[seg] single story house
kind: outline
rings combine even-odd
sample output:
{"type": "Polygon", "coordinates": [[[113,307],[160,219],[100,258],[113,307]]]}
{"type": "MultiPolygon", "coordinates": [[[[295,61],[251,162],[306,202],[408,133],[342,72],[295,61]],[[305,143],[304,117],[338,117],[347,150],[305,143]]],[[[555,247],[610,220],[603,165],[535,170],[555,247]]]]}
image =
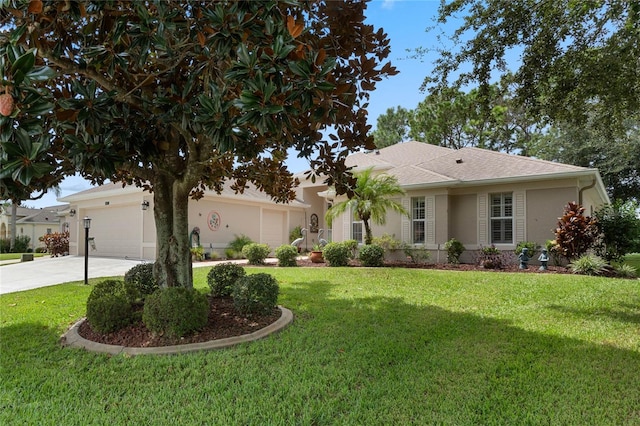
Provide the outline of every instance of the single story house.
{"type": "MultiPolygon", "coordinates": [[[[406,195],[398,200],[411,215],[405,216],[389,211],[385,227],[372,225],[374,237],[388,234],[406,243],[426,248],[432,253],[431,259],[443,261],[446,257],[441,253],[445,242],[453,238],[463,243],[467,251],[461,261],[471,261],[473,252],[487,246],[493,245],[500,250],[513,251],[519,242],[531,241],[541,245],[554,237],[554,230],[566,204],[573,200],[584,206],[589,216],[601,206],[610,202],[600,175],[596,169],[580,167],[470,147],[455,150],[421,142],[411,141],[394,145],[375,151],[357,153],[348,157],[347,162],[355,171],[373,168],[374,173],[385,173],[396,177],[406,195]]],[[[333,221],[332,240],[355,239],[361,243],[364,231],[362,223],[354,219],[352,211],[333,221]]],[[[312,196],[314,192],[327,199],[327,206],[336,199],[321,185],[308,184],[304,185],[302,200],[316,208],[321,207],[312,196]]]]}
{"type": "MultiPolygon", "coordinates": [[[[67,207],[65,204],[41,208],[31,208],[18,206],[16,210],[16,237],[29,237],[29,248],[33,250],[39,247],[45,247],[38,239],[46,234],[56,232],[62,232],[68,229],[69,223],[65,222],[62,218],[67,207]]],[[[12,207],[10,203],[0,205],[0,239],[11,239],[11,227],[12,207]]]]}
{"type": "MultiPolygon", "coordinates": [[[[467,250],[461,260],[470,262],[473,251],[491,245],[502,250],[514,250],[519,242],[532,241],[542,245],[554,236],[553,232],[566,204],[573,200],[584,206],[589,215],[609,200],[598,170],[474,148],[456,150],[413,141],[393,145],[376,151],[356,153],[347,158],[347,162],[355,171],[373,168],[374,172],[394,175],[407,194],[397,200],[411,213],[408,217],[389,211],[385,226],[372,225],[374,236],[389,235],[406,243],[431,250],[433,260],[444,261],[442,250],[445,242],[452,238],[462,241],[467,250]]],[[[222,253],[236,235],[246,235],[256,242],[267,243],[274,249],[280,245],[289,243],[289,232],[298,225],[308,229],[303,248],[311,248],[324,230],[324,239],[338,241],[354,239],[362,243],[364,228],[350,211],[333,221],[332,228],[327,228],[324,216],[333,203],[340,200],[331,189],[318,180],[314,183],[300,175],[301,184],[297,191],[297,200],[289,204],[277,204],[264,194],[252,189],[240,195],[226,189],[221,196],[211,192],[199,201],[190,201],[189,212],[190,228],[199,228],[200,244],[207,250],[222,253]]],[[[155,259],[155,226],[153,218],[153,196],[138,188],[109,184],[62,198],[58,201],[68,202],[70,215],[64,219],[70,226],[71,254],[84,254],[82,217],[92,218],[90,234],[95,240],[95,255],[155,259]],[[148,204],[148,211],[141,207],[148,204]]]]}

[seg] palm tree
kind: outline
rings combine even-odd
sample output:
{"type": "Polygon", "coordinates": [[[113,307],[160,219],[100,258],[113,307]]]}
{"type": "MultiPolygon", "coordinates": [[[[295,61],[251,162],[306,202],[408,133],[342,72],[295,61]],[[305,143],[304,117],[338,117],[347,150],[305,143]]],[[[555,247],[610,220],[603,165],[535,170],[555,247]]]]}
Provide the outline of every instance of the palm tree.
{"type": "Polygon", "coordinates": [[[404,215],[409,215],[409,212],[400,204],[390,199],[390,197],[404,195],[405,191],[400,186],[396,178],[390,175],[384,174],[373,176],[371,168],[355,174],[357,181],[353,197],[347,200],[338,202],[331,207],[326,213],[325,219],[330,227],[333,219],[351,209],[354,213],[354,217],[358,220],[362,220],[365,228],[365,244],[371,244],[372,240],[372,234],[370,220],[377,224],[382,225],[386,224],[386,211],[390,209],[404,215]]]}

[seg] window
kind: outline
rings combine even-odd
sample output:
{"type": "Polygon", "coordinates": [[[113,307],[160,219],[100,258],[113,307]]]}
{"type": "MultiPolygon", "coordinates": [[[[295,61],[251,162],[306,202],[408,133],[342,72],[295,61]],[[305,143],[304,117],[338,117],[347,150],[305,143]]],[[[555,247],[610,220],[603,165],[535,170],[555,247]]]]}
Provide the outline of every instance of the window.
{"type": "Polygon", "coordinates": [[[421,197],[419,198],[412,198],[411,200],[412,210],[411,208],[412,218],[412,242],[415,244],[425,244],[425,199],[421,197]]]}
{"type": "Polygon", "coordinates": [[[513,197],[511,193],[503,193],[501,194],[492,194],[491,197],[490,217],[491,235],[491,244],[513,244],[513,197]]]}
{"type": "Polygon", "coordinates": [[[352,222],[352,239],[356,240],[359,243],[363,243],[363,222],[361,221],[356,221],[352,222]]]}

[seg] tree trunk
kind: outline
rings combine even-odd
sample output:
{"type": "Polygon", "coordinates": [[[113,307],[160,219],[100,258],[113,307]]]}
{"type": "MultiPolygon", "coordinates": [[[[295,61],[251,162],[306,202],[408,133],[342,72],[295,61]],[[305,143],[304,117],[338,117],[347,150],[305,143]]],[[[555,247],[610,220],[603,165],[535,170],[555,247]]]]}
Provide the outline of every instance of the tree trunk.
{"type": "Polygon", "coordinates": [[[171,179],[167,177],[161,177],[156,179],[153,186],[154,194],[154,214],[156,229],[156,261],[154,265],[154,278],[161,287],[176,287],[181,286],[189,288],[193,288],[192,264],[189,243],[188,215],[189,189],[185,190],[183,183],[171,179]]]}
{"type": "Polygon", "coordinates": [[[17,226],[17,206],[16,202],[12,201],[11,208],[10,232],[10,252],[13,253],[15,249],[16,238],[17,226]]]}
{"type": "Polygon", "coordinates": [[[368,219],[363,219],[363,221],[365,229],[365,237],[364,242],[367,246],[368,245],[372,244],[372,232],[370,224],[368,219]]]}

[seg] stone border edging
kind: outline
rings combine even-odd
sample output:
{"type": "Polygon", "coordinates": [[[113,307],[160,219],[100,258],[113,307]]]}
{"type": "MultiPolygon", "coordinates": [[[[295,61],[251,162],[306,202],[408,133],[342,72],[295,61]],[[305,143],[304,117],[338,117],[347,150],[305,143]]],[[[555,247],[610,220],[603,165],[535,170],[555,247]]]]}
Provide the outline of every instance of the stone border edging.
{"type": "Polygon", "coordinates": [[[282,313],[281,317],[273,323],[252,333],[248,334],[204,342],[180,345],[151,347],[129,347],[104,344],[91,341],[84,338],[79,335],[78,330],[80,326],[87,318],[83,318],[77,322],[65,333],[61,336],[60,341],[63,346],[68,347],[81,348],[91,352],[104,353],[115,355],[125,354],[130,356],[139,355],[160,355],[177,354],[205,350],[221,349],[247,342],[258,340],[283,329],[293,322],[294,317],[292,312],[288,309],[281,306],[278,306],[282,313]]]}

